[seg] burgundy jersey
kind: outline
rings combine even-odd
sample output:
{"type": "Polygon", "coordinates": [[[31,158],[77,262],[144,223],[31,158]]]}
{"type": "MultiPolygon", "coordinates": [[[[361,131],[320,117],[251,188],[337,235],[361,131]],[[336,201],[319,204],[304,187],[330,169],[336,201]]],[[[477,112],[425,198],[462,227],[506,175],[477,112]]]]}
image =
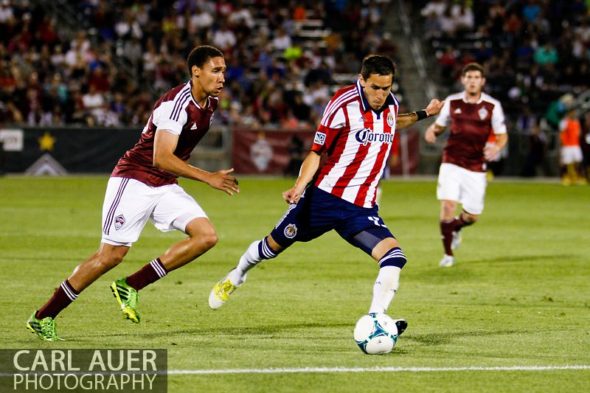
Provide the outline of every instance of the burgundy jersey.
{"type": "Polygon", "coordinates": [[[358,206],[367,208],[375,206],[376,190],[392,148],[399,105],[394,95],[390,93],[381,112],[372,110],[365,98],[362,88],[357,80],[356,85],[351,85],[338,90],[327,105],[320,124],[316,132],[311,150],[320,154],[326,152],[328,157],[319,172],[315,185],[321,189],[358,206]]]}
{"type": "Polygon", "coordinates": [[[436,121],[437,126],[446,127],[450,125],[450,134],[443,152],[442,162],[454,164],[472,171],[483,172],[487,169],[484,160],[484,148],[490,134],[506,134],[506,130],[504,113],[500,102],[485,93],[481,94],[480,100],[476,103],[468,103],[465,99],[465,92],[448,95],[436,121]]]}
{"type": "Polygon", "coordinates": [[[174,153],[178,157],[184,161],[188,160],[193,149],[209,129],[218,101],[217,97],[209,97],[205,108],[201,108],[193,98],[191,92],[192,83],[189,81],[170,90],[158,99],[138,142],[129,150],[123,156],[118,162],[110,176],[115,177],[132,178],[154,187],[177,183],[177,176],[153,166],[154,140],[156,130],[165,130],[179,136],[178,143],[174,153]]]}

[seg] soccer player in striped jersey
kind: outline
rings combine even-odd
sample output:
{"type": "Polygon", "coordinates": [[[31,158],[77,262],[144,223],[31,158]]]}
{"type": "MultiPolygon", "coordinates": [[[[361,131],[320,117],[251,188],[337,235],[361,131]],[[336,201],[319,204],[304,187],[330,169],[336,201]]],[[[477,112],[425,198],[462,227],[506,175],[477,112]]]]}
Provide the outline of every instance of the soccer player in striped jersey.
{"type": "MultiPolygon", "coordinates": [[[[379,265],[379,272],[373,288],[373,298],[368,313],[385,313],[398,288],[400,272],[407,260],[397,241],[379,215],[378,208],[375,202],[378,183],[391,151],[396,129],[409,126],[420,120],[438,113],[444,103],[435,99],[423,110],[417,112],[398,114],[399,103],[391,91],[395,73],[395,65],[389,58],[379,55],[370,55],[363,60],[360,74],[356,83],[338,90],[327,105],[310,151],[302,164],[299,175],[293,187],[283,193],[283,198],[289,205],[288,210],[269,235],[251,244],[230,273],[215,285],[209,296],[209,306],[214,309],[221,307],[235,290],[245,281],[247,272],[262,261],[273,258],[297,241],[309,241],[333,229],[349,243],[370,255],[379,265]],[[320,169],[320,160],[322,153],[328,156],[320,169]]],[[[400,333],[407,327],[406,321],[397,320],[400,333]]]]}
{"type": "Polygon", "coordinates": [[[449,267],[455,265],[453,250],[457,248],[461,240],[460,232],[462,228],[474,224],[483,211],[486,185],[486,163],[496,158],[508,140],[503,110],[500,102],[483,92],[485,81],[484,70],[482,66],[476,63],[469,63],[463,68],[461,81],[465,91],[448,96],[436,121],[426,130],[425,139],[428,143],[435,143],[437,137],[449,126],[450,134],[444,149],[442,161],[439,172],[437,191],[437,199],[441,201],[440,226],[444,251],[444,255],[438,264],[442,267],[449,267]],[[495,143],[486,143],[491,133],[495,135],[495,143]],[[462,212],[456,217],[457,204],[462,204],[462,212]]]}
{"type": "Polygon", "coordinates": [[[214,227],[199,204],[178,185],[177,176],[203,182],[230,195],[239,192],[237,181],[231,174],[232,169],[212,173],[192,166],[187,162],[193,149],[209,129],[224,83],[225,62],[222,52],[212,46],[199,46],[192,50],[187,59],[190,80],[166,92],[155,104],[151,115],[136,145],[126,152],[116,165],[108,182],[103,208],[102,240],[98,250],[85,261],[78,265],[67,279],[61,283],[51,298],[38,310],[33,313],[27,322],[27,327],[45,341],[60,341],[56,331],[55,317],[77,298],[80,293],[102,275],[120,263],[133,243],[137,241],[148,219],[152,220],[157,228],[163,231],[178,230],[186,234],[187,238],[173,245],[169,249],[136,272],[111,284],[111,289],[124,316],[137,324],[141,319],[137,310],[138,291],[176,269],[190,262],[213,247],[218,240],[214,227]]]}

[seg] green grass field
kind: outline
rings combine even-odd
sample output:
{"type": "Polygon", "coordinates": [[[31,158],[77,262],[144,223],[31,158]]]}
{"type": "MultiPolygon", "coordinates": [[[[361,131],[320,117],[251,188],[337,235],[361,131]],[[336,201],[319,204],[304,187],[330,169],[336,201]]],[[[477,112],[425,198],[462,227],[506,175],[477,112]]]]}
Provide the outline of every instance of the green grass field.
{"type": "Polygon", "coordinates": [[[385,183],[381,215],[401,244],[409,260],[402,273],[401,287],[388,313],[394,317],[405,317],[411,324],[390,355],[364,356],[352,341],[352,329],[357,319],[368,310],[377,265],[332,232],[310,243],[297,244],[275,260],[264,263],[250,273],[248,281],[221,310],[211,311],[206,304],[210,287],[232,267],[250,242],[267,234],[285,210],[280,194],[293,180],[241,179],[241,195],[230,197],[198,183],[182,182],[208,213],[219,233],[220,243],[206,255],[141,292],[140,307],[143,319],[139,326],[123,320],[108,287],[111,281],[138,269],[183,236],[178,233],[160,233],[148,224],[139,242],[131,249],[126,261],[87,289],[58,319],[59,334],[68,341],[56,344],[41,342],[25,329],[25,321],[33,310],[41,305],[75,266],[98,247],[100,236],[100,213],[107,176],[60,178],[0,177],[0,310],[1,348],[167,348],[169,370],[191,370],[191,374],[172,373],[169,378],[169,392],[358,392],[362,391],[419,392],[590,392],[590,187],[562,187],[556,184],[496,182],[489,185],[485,211],[479,224],[465,229],[455,268],[441,269],[437,265],[441,255],[434,181],[392,181],[385,183]],[[264,371],[227,374],[211,374],[237,369],[264,371]],[[562,369],[567,365],[579,365],[584,369],[562,369]],[[389,371],[365,370],[387,366],[389,371]],[[293,372],[308,367],[309,372],[293,372]]]}

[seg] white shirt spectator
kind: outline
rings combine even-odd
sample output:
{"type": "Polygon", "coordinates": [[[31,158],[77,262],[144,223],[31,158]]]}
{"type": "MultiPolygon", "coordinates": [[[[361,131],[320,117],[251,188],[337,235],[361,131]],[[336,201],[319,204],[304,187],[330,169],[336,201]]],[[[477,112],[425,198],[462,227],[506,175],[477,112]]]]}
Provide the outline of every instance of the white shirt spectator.
{"type": "Polygon", "coordinates": [[[274,50],[279,50],[281,51],[291,47],[292,44],[290,36],[288,36],[283,28],[279,28],[277,31],[277,34],[271,43],[274,50]]]}
{"type": "Polygon", "coordinates": [[[82,96],[82,100],[84,108],[88,110],[96,119],[101,119],[104,115],[104,108],[105,101],[103,95],[97,92],[91,87],[91,90],[87,93],[82,96]]]}
{"type": "Polygon", "coordinates": [[[251,29],[255,26],[255,23],[251,13],[248,8],[241,8],[236,10],[229,16],[228,21],[233,24],[239,25],[241,24],[246,26],[251,29]]]}
{"type": "Polygon", "coordinates": [[[456,28],[463,30],[473,30],[474,26],[474,17],[473,12],[471,8],[455,4],[452,8],[451,13],[453,17],[455,22],[456,28]]]}
{"type": "Polygon", "coordinates": [[[5,23],[9,20],[13,19],[14,17],[13,10],[8,1],[3,1],[0,5],[0,23],[5,23]]]}
{"type": "Polygon", "coordinates": [[[189,23],[189,32],[193,33],[199,31],[205,30],[212,26],[214,20],[211,14],[204,10],[200,10],[191,16],[189,23]]]}
{"type": "Polygon", "coordinates": [[[430,15],[434,15],[438,17],[441,17],[445,11],[447,7],[447,3],[443,0],[433,0],[429,2],[428,2],[425,7],[421,10],[421,15],[425,17],[429,16],[430,15]]]}
{"type": "Polygon", "coordinates": [[[226,27],[224,26],[215,32],[213,36],[213,44],[219,48],[223,50],[227,50],[235,45],[237,41],[234,33],[226,27]]]}

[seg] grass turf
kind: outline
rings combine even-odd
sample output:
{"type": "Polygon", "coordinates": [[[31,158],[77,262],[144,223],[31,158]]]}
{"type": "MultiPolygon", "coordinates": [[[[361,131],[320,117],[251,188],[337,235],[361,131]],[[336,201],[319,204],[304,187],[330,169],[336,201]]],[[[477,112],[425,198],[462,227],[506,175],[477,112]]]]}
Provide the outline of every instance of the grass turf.
{"type": "MultiPolygon", "coordinates": [[[[399,240],[409,260],[402,273],[401,286],[389,312],[393,317],[404,316],[411,324],[391,355],[364,356],[352,341],[352,329],[357,318],[367,311],[377,269],[373,261],[332,232],[311,242],[296,244],[275,260],[266,262],[250,273],[247,284],[236,292],[231,301],[219,311],[208,310],[207,297],[211,286],[233,266],[250,242],[266,235],[287,208],[279,194],[290,186],[291,180],[241,178],[241,194],[230,198],[199,183],[182,183],[207,212],[219,232],[219,244],[201,258],[141,292],[140,309],[143,319],[138,327],[122,319],[108,288],[110,281],[133,272],[183,236],[178,233],[162,234],[148,224],[139,242],[131,250],[124,263],[102,277],[57,318],[59,334],[68,340],[57,345],[39,341],[23,327],[28,315],[49,298],[54,288],[99,245],[101,205],[107,177],[38,178],[0,177],[0,267],[2,348],[167,348],[170,370],[202,370],[325,367],[482,367],[590,365],[590,232],[590,187],[562,187],[557,184],[494,182],[489,185],[485,211],[479,223],[464,230],[462,247],[456,252],[457,266],[446,270],[436,266],[442,253],[438,230],[438,209],[434,181],[395,181],[385,182],[381,216],[399,240]]],[[[202,375],[170,375],[169,392],[232,390],[243,392],[401,390],[407,392],[510,392],[589,391],[590,369],[537,371],[369,372],[202,375]]]]}

